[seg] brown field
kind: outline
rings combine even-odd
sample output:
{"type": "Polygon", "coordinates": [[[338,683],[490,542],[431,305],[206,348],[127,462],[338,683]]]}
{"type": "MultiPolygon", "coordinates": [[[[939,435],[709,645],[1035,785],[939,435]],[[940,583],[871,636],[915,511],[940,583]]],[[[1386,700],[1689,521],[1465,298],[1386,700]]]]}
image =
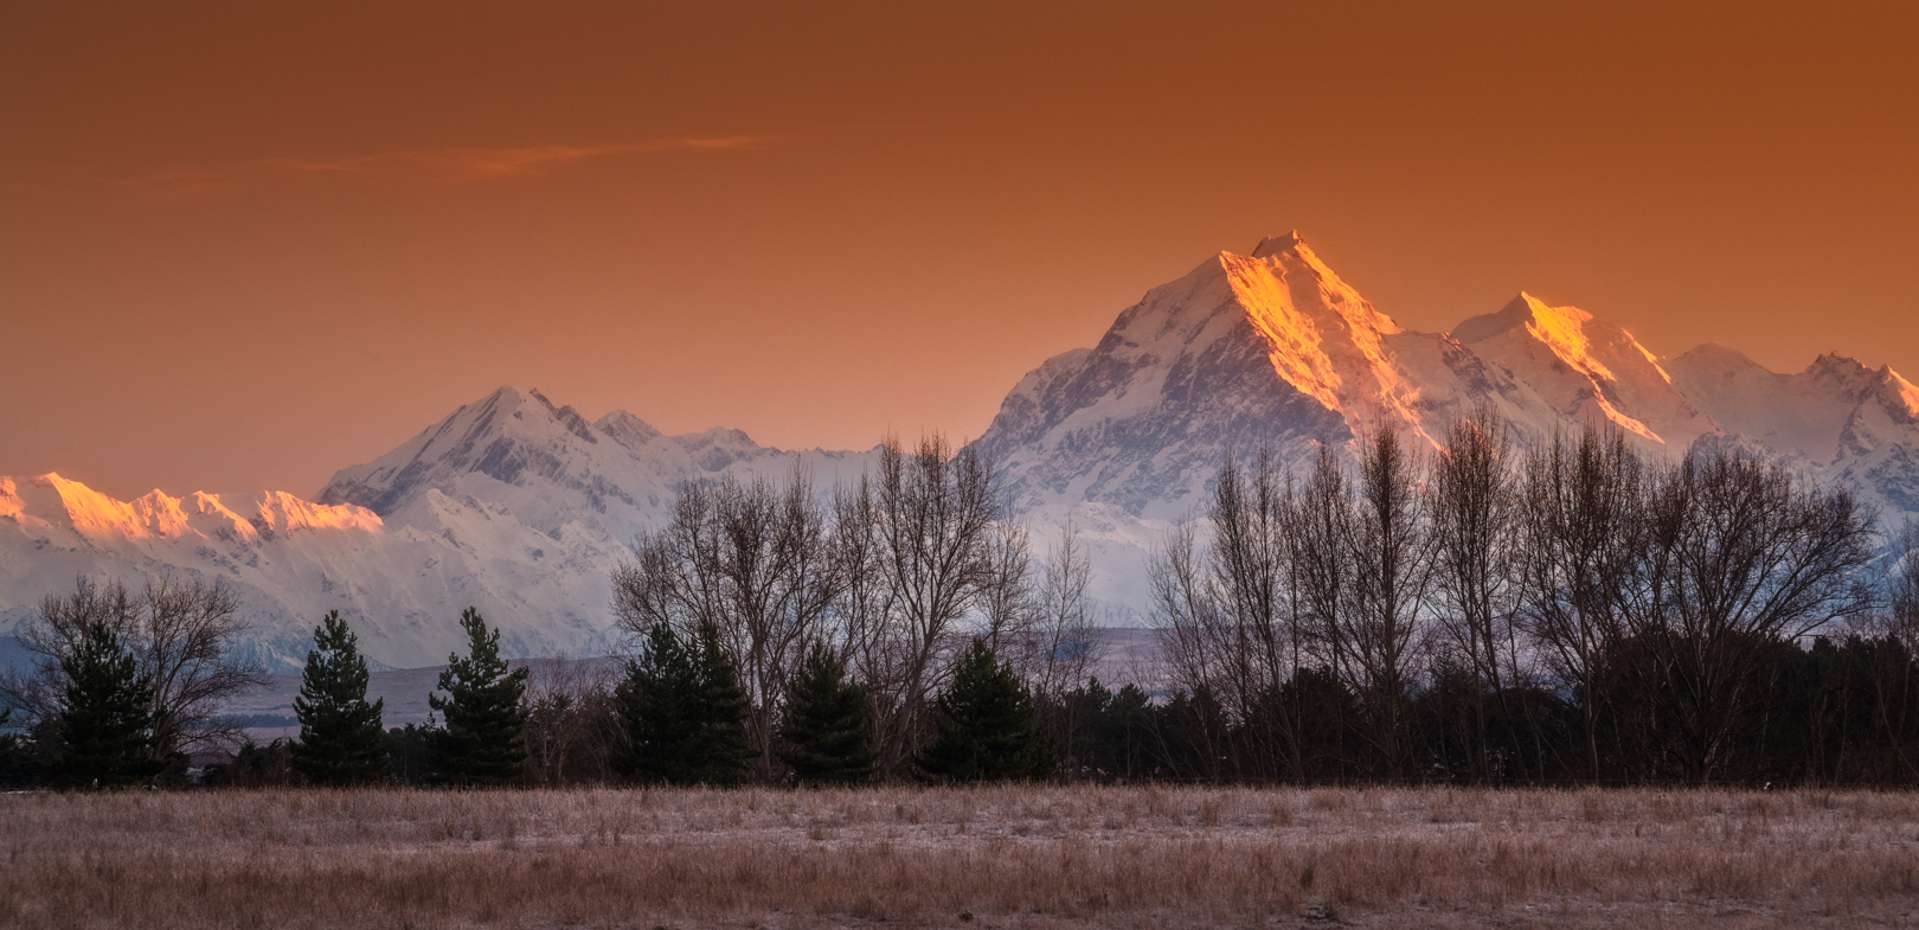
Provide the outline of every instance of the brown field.
{"type": "Polygon", "coordinates": [[[1290,790],[996,786],[977,790],[412,792],[392,790],[0,795],[0,928],[479,928],[1150,927],[1433,926],[1830,927],[1919,925],[1919,795],[1854,792],[1509,791],[1385,789],[1290,790]]]}

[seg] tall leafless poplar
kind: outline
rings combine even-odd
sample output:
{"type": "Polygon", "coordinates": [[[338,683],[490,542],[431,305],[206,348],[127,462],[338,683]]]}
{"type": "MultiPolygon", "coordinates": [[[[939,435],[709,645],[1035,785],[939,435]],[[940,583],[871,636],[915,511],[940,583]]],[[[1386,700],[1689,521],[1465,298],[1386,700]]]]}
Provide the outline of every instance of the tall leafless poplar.
{"type": "Polygon", "coordinates": [[[1161,660],[1166,664],[1168,678],[1187,692],[1219,691],[1229,643],[1220,641],[1223,625],[1195,525],[1190,521],[1180,521],[1155,543],[1147,561],[1150,620],[1159,637],[1161,660]]]}
{"type": "Polygon", "coordinates": [[[981,554],[986,575],[977,599],[978,611],[983,622],[982,637],[1001,659],[1010,663],[1023,675],[1030,671],[1035,628],[1038,618],[1036,606],[1036,579],[1028,533],[1024,526],[1001,520],[983,539],[981,554]]]}
{"type": "Polygon", "coordinates": [[[1207,521],[1212,534],[1211,561],[1212,584],[1220,603],[1219,616],[1231,625],[1221,633],[1229,660],[1225,665],[1230,694],[1245,718],[1254,720],[1260,707],[1269,708],[1276,718],[1258,735],[1272,768],[1301,778],[1303,771],[1298,708],[1281,699],[1300,662],[1302,641],[1292,575],[1294,547],[1290,489],[1270,451],[1262,450],[1245,467],[1231,458],[1220,468],[1207,521]]]}
{"type": "MultiPolygon", "coordinates": [[[[1516,456],[1507,427],[1488,409],[1482,408],[1454,423],[1434,465],[1429,491],[1434,536],[1434,617],[1454,652],[1465,658],[1481,689],[1499,705],[1504,740],[1516,759],[1523,755],[1507,690],[1517,676],[1522,654],[1515,622],[1521,599],[1523,540],[1516,456]]],[[[1492,775],[1484,700],[1474,704],[1478,774],[1482,779],[1492,775]]]]}
{"type": "Polygon", "coordinates": [[[882,771],[897,772],[907,760],[940,672],[938,660],[957,624],[993,579],[984,549],[1001,517],[988,466],[971,447],[954,452],[941,436],[925,437],[910,454],[896,439],[883,444],[878,465],[873,512],[881,559],[891,591],[888,658],[894,663],[873,686],[882,690],[879,756],[882,771]]]}
{"type": "Polygon", "coordinates": [[[1034,604],[1028,679],[1038,693],[1056,696],[1084,682],[1100,654],[1093,608],[1088,593],[1092,570],[1076,525],[1069,519],[1060,531],[1042,566],[1034,604]]]}
{"type": "Polygon", "coordinates": [[[1594,780],[1602,776],[1598,733],[1602,706],[1606,703],[1607,661],[1624,633],[1623,613],[1633,573],[1645,476],[1643,464],[1627,445],[1624,435],[1588,424],[1574,440],[1557,433],[1545,447],[1528,456],[1523,492],[1524,508],[1522,621],[1559,680],[1577,691],[1583,719],[1587,765],[1594,780]]]}
{"type": "Polygon", "coordinates": [[[1434,544],[1420,496],[1421,464],[1418,455],[1403,443],[1396,431],[1388,426],[1370,436],[1360,460],[1350,521],[1345,533],[1350,556],[1351,594],[1346,611],[1334,615],[1346,665],[1341,669],[1370,717],[1369,738],[1392,772],[1405,765],[1403,705],[1410,687],[1411,663],[1422,627],[1432,577],[1434,544]]]}

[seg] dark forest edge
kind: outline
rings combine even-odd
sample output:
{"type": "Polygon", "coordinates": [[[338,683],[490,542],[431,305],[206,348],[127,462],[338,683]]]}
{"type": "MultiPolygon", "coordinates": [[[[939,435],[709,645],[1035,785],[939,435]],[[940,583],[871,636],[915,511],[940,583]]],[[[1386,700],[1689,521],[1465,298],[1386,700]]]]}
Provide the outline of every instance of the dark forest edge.
{"type": "Polygon", "coordinates": [[[1815,485],[1741,450],[1697,448],[1676,463],[1641,456],[1623,434],[1593,426],[1522,451],[1490,412],[1459,420],[1430,454],[1391,430],[1360,438],[1352,465],[1327,447],[1295,474],[1264,452],[1222,464],[1205,510],[1168,534],[1151,557],[1149,614],[1162,640],[1169,694],[1089,679],[1097,642],[1085,552],[1070,524],[1042,552],[1010,517],[989,463],[934,436],[909,449],[888,441],[873,474],[822,495],[797,473],[785,482],[712,481],[683,487],[667,524],[641,539],[614,578],[614,613],[633,650],[621,669],[534,681],[499,655],[499,635],[472,609],[459,618],[469,643],[438,678],[429,723],[385,730],[352,629],[335,613],[317,626],[295,706],[301,737],[255,746],[217,708],[262,675],[230,657],[242,624],[224,587],[158,578],[140,591],[83,579],[19,630],[32,668],[0,677],[0,782],[9,786],[222,785],[801,785],[1032,780],[1269,783],[1914,785],[1919,779],[1919,533],[1907,526],[1885,545],[1868,510],[1845,489],[1815,485]]]}

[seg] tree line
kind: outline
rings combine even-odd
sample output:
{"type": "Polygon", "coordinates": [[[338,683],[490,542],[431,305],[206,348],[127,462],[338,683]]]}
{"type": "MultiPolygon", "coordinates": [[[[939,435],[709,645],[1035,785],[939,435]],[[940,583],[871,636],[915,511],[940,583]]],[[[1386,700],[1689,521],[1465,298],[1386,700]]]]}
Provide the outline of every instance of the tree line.
{"type": "Polygon", "coordinates": [[[1621,433],[1592,426],[1521,452],[1497,417],[1483,411],[1456,422],[1435,454],[1422,454],[1389,430],[1366,438],[1351,469],[1325,448],[1300,475],[1284,474],[1267,455],[1223,466],[1200,524],[1174,531],[1151,559],[1153,601],[1177,684],[1203,710],[1201,731],[1220,763],[1205,776],[1262,780],[1440,780],[1485,783],[1913,783],[1915,742],[1914,637],[1919,631],[1919,545],[1907,530],[1884,584],[1876,578],[1881,549],[1871,513],[1848,490],[1814,484],[1738,448],[1698,447],[1677,462],[1643,457],[1621,433]]]}
{"type": "MultiPolygon", "coordinates": [[[[551,784],[584,781],[723,785],[747,782],[858,783],[872,780],[1029,777],[1045,771],[1035,740],[1028,680],[1070,682],[1090,660],[1091,614],[1084,595],[1088,565],[1070,534],[1045,565],[1036,565],[1025,533],[1009,520],[983,461],[933,436],[912,449],[888,442],[872,475],[825,498],[803,480],[695,483],[681,490],[666,526],[644,536],[614,578],[616,618],[637,648],[614,676],[558,673],[539,685],[500,655],[499,634],[473,609],[461,616],[468,652],[451,656],[430,699],[430,723],[382,730],[383,705],[367,699],[368,670],[346,621],[330,613],[316,630],[294,707],[300,738],[264,746],[245,744],[224,779],[241,783],[551,784]]],[[[259,673],[224,657],[241,628],[224,587],[194,583],[188,591],[210,615],[208,664],[224,676],[194,704],[188,727],[162,709],[175,686],[147,669],[140,656],[156,638],[142,623],[98,607],[104,601],[137,602],[123,587],[81,580],[74,595],[49,599],[22,637],[40,659],[33,674],[0,679],[0,696],[25,712],[25,738],[11,737],[0,767],[14,777],[70,786],[143,783],[184,767],[190,751],[219,742],[217,703],[261,682],[259,673]]],[[[168,580],[148,590],[163,595],[178,587],[168,580]]]]}
{"type": "MultiPolygon", "coordinates": [[[[1642,457],[1622,434],[1593,426],[1522,451],[1497,418],[1485,410],[1457,421],[1433,453],[1388,430],[1361,439],[1351,460],[1327,447],[1295,474],[1268,452],[1221,463],[1204,510],[1158,543],[1146,571],[1165,664],[1160,680],[1112,688],[1091,676],[1100,644],[1084,546],[1070,525],[1041,549],[1011,518],[988,463],[933,436],[910,449],[888,441],[872,474],[823,494],[797,472],[784,481],[713,480],[683,486],[664,526],[643,536],[613,578],[613,613],[633,648],[623,663],[555,663],[537,676],[500,656],[499,634],[471,609],[460,618],[468,643],[438,678],[428,724],[386,729],[352,630],[334,613],[316,628],[295,707],[299,738],[243,747],[217,780],[233,784],[790,784],[1057,779],[1295,782],[1911,784],[1919,774],[1919,532],[1905,532],[1885,565],[1871,515],[1848,491],[1807,482],[1736,448],[1701,448],[1677,462],[1642,457]]],[[[50,599],[23,636],[42,659],[34,675],[0,680],[0,694],[26,724],[0,744],[0,777],[67,785],[142,783],[178,767],[185,749],[229,737],[214,707],[259,677],[222,652],[236,631],[231,600],[219,586],[156,584],[142,597],[81,581],[72,597],[50,599]],[[192,649],[175,628],[201,631],[192,649]]]]}

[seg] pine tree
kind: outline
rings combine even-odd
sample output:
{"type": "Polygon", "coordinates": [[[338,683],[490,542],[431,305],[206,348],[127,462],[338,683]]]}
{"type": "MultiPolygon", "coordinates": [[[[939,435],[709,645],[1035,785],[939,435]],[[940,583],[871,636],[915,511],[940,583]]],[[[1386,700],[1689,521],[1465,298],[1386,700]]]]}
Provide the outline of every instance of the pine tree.
{"type": "Polygon", "coordinates": [[[105,622],[90,622],[85,625],[73,649],[58,659],[65,684],[55,713],[58,735],[56,770],[59,777],[70,784],[103,786],[135,783],[157,774],[162,766],[152,756],[152,690],[147,679],[139,673],[136,658],[123,642],[116,628],[105,622]]]}
{"type": "Polygon", "coordinates": [[[438,678],[438,692],[429,696],[430,707],[444,716],[445,728],[441,738],[448,777],[458,783],[502,783],[518,775],[524,755],[521,739],[526,713],[524,703],[527,669],[511,669],[500,655],[498,630],[489,631],[477,609],[467,608],[460,621],[469,639],[469,656],[450,655],[448,666],[438,678]]]}
{"type": "Polygon", "coordinates": [[[857,682],[849,681],[843,661],[823,646],[814,646],[791,685],[780,729],[781,757],[801,784],[860,784],[871,780],[876,758],[871,745],[871,722],[865,691],[857,682]]]}
{"type": "Polygon", "coordinates": [[[1011,667],[1000,662],[983,640],[975,639],[956,665],[951,683],[936,699],[935,738],[920,758],[920,766],[934,777],[954,781],[995,781],[1028,777],[1035,771],[1031,747],[1033,712],[1029,696],[1011,667]]]}
{"type": "Polygon", "coordinates": [[[698,674],[691,655],[671,628],[663,622],[650,628],[642,655],[627,665],[625,678],[616,690],[616,701],[628,739],[623,752],[616,758],[616,770],[623,776],[645,783],[686,784],[697,780],[700,720],[697,706],[698,674]]]}
{"type": "Polygon", "coordinates": [[[749,703],[735,664],[720,642],[717,629],[711,624],[703,624],[695,640],[694,661],[698,676],[699,748],[698,782],[710,785],[733,785],[741,780],[753,755],[746,732],[749,703]]]}
{"type": "Polygon", "coordinates": [[[703,626],[690,645],[664,623],[650,629],[642,658],[628,664],[627,675],[615,694],[630,743],[617,764],[622,775],[647,783],[728,785],[739,782],[752,754],[745,732],[747,701],[734,664],[726,654],[713,627],[703,626]]]}
{"type": "Polygon", "coordinates": [[[314,647],[307,655],[301,690],[292,703],[301,725],[300,739],[293,747],[293,766],[309,780],[322,785],[342,785],[374,781],[384,774],[386,749],[382,723],[383,700],[366,702],[368,675],[366,664],[357,649],[357,638],[336,610],[327,614],[314,634],[314,647]]]}

